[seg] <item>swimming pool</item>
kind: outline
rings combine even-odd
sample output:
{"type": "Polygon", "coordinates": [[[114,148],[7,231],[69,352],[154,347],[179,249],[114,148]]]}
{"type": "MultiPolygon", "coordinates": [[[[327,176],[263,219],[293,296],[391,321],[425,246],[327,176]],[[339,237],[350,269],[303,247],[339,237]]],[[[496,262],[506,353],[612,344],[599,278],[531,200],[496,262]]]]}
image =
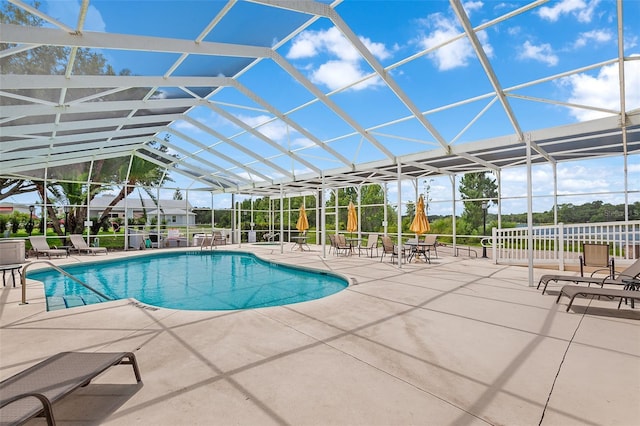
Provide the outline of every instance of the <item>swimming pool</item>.
{"type": "MultiPolygon", "coordinates": [[[[232,310],[284,305],[322,298],[340,291],[348,286],[348,282],[336,274],[284,265],[263,260],[251,253],[217,251],[165,253],[138,256],[122,259],[65,266],[62,269],[112,299],[133,298],[152,306],[184,310],[232,310]]],[[[47,309],[52,310],[105,301],[94,293],[52,269],[27,273],[28,278],[43,282],[47,299],[47,309]]]]}

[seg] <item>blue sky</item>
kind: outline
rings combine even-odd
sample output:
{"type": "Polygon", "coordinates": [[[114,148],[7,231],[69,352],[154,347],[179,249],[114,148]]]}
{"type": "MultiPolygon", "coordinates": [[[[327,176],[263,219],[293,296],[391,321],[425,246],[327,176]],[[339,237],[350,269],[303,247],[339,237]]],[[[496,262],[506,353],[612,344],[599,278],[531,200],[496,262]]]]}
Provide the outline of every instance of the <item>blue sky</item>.
{"type": "MultiPolygon", "coordinates": [[[[491,98],[483,97],[493,89],[468,41],[463,38],[405,63],[404,59],[438,45],[463,31],[447,1],[346,1],[335,9],[388,72],[447,141],[459,144],[513,133],[513,128],[499,103],[490,104],[491,98]],[[476,96],[479,100],[452,107],[476,96]]],[[[617,56],[616,3],[612,1],[556,0],[489,27],[478,35],[502,87],[507,89],[597,63],[612,60],[617,56]]],[[[380,143],[400,155],[439,148],[438,142],[415,121],[405,119],[411,114],[377,76],[370,77],[373,70],[327,19],[320,19],[294,38],[278,47],[277,52],[324,93],[336,92],[330,98],[365,128],[375,127],[380,143]]],[[[512,91],[520,97],[509,99],[523,132],[605,117],[620,108],[617,64],[611,64],[512,91]],[[570,108],[554,101],[599,108],[570,108]]],[[[353,130],[318,102],[299,110],[291,110],[312,100],[313,96],[270,60],[263,60],[237,80],[317,136],[355,163],[380,160],[385,155],[358,135],[349,135],[353,130]]],[[[91,1],[84,29],[93,31],[195,39],[226,2],[192,1],[108,1],[91,1]]],[[[216,98],[226,110],[249,124],[261,124],[263,133],[322,168],[329,169],[340,166],[302,134],[274,117],[238,91],[224,88],[216,98]]],[[[621,194],[602,195],[598,193],[624,190],[621,158],[559,164],[559,193],[587,193],[559,201],[577,204],[596,199],[617,203],[625,202],[621,194]]],[[[276,46],[280,43],[274,20],[285,19],[298,26],[305,20],[298,14],[272,16],[260,5],[240,3],[205,40],[276,46]]],[[[178,54],[102,51],[116,70],[127,68],[137,75],[163,75],[175,61],[178,54]]],[[[474,1],[463,3],[474,27],[526,6],[528,2],[474,1]]],[[[640,55],[640,1],[624,1],[624,56],[640,55]]],[[[257,146],[250,136],[208,108],[197,108],[191,116],[250,147],[257,146]]],[[[547,210],[552,204],[553,183],[551,166],[536,166],[534,173],[534,211],[547,210]]],[[[449,202],[451,189],[448,178],[435,178],[431,183],[431,214],[451,214],[449,202]]],[[[80,1],[43,1],[43,11],[75,28],[80,1]]],[[[627,64],[627,110],[640,108],[640,60],[627,64]]],[[[503,194],[507,197],[521,197],[527,193],[524,168],[503,171],[503,194]]],[[[628,158],[630,202],[639,201],[640,160],[637,155],[628,158]]],[[[209,75],[218,63],[186,61],[174,73],[209,75]]],[[[209,145],[218,141],[186,122],[177,122],[174,128],[209,145]]],[[[526,200],[519,198],[503,202],[503,212],[525,212],[526,200]]],[[[257,161],[219,145],[220,151],[248,164],[257,161]]],[[[210,195],[193,195],[192,205],[210,205],[210,195]]],[[[403,199],[415,199],[411,182],[404,182],[403,199]]],[[[229,207],[230,195],[215,196],[215,206],[229,207]]],[[[175,185],[184,189],[194,184],[174,174],[175,185]]],[[[269,158],[277,156],[276,149],[261,147],[260,155],[269,158]]],[[[302,164],[295,164],[298,174],[308,172],[302,164]]],[[[390,197],[395,197],[397,185],[389,185],[390,197]]],[[[184,143],[179,138],[171,137],[176,144],[184,143]]],[[[237,66],[231,60],[226,67],[237,66]]]]}

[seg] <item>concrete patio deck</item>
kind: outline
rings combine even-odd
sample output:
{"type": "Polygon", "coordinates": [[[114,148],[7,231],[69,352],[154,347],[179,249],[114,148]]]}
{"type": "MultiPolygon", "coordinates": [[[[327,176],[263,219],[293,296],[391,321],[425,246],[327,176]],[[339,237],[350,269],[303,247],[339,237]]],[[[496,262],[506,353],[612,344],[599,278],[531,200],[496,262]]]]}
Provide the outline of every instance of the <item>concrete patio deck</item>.
{"type": "MultiPolygon", "coordinates": [[[[0,299],[0,379],[4,379],[60,351],[134,351],[139,363],[144,384],[136,385],[128,366],[110,368],[91,384],[53,406],[59,424],[262,425],[640,425],[640,310],[624,306],[618,311],[616,301],[577,299],[569,313],[565,312],[567,298],[555,305],[558,286],[548,286],[549,295],[528,286],[526,267],[495,265],[488,260],[454,257],[442,251],[430,264],[395,265],[366,257],[322,256],[317,246],[301,254],[274,246],[242,245],[242,250],[252,251],[267,259],[335,271],[352,279],[352,285],[343,291],[319,300],[285,306],[242,311],[201,312],[151,308],[130,299],[46,313],[42,286],[28,279],[28,305],[20,305],[20,288],[3,287],[0,299]]],[[[53,263],[98,260],[93,256],[73,256],[53,263]]],[[[111,252],[104,260],[129,254],[111,252]]],[[[536,281],[548,269],[535,270],[536,281]]],[[[27,424],[45,424],[40,417],[27,424]]]]}

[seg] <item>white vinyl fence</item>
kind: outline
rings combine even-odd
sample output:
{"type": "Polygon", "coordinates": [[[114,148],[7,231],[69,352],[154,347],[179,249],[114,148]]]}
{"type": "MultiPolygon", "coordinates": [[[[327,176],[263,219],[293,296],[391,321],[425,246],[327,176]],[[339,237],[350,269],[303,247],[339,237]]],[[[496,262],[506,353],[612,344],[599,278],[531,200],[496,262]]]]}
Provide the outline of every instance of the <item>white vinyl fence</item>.
{"type": "MultiPolygon", "coordinates": [[[[627,222],[608,222],[579,224],[540,226],[533,227],[533,265],[556,264],[560,270],[564,270],[564,264],[578,264],[583,243],[606,243],[610,245],[612,256],[617,260],[631,260],[640,258],[640,221],[631,221],[627,222]]],[[[492,232],[491,247],[492,253],[496,263],[509,264],[528,264],[528,228],[512,228],[500,229],[494,228],[492,232]]]]}

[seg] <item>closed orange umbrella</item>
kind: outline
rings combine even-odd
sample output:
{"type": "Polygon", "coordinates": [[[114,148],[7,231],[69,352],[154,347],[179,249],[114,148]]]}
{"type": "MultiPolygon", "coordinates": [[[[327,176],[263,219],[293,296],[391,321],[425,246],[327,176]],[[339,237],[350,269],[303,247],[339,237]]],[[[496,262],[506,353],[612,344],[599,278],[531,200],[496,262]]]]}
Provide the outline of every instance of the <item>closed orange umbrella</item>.
{"type": "Polygon", "coordinates": [[[430,225],[427,216],[426,216],[424,200],[422,196],[420,196],[417,203],[416,208],[416,214],[409,229],[419,235],[426,233],[430,231],[430,225]]]}
{"type": "Polygon", "coordinates": [[[356,209],[353,203],[350,201],[348,208],[347,226],[346,230],[349,232],[353,232],[357,231],[357,216],[356,209]]]}
{"type": "Polygon", "coordinates": [[[300,208],[299,217],[296,226],[297,230],[301,232],[308,230],[309,226],[308,220],[305,209],[304,205],[303,204],[300,208]]]}

